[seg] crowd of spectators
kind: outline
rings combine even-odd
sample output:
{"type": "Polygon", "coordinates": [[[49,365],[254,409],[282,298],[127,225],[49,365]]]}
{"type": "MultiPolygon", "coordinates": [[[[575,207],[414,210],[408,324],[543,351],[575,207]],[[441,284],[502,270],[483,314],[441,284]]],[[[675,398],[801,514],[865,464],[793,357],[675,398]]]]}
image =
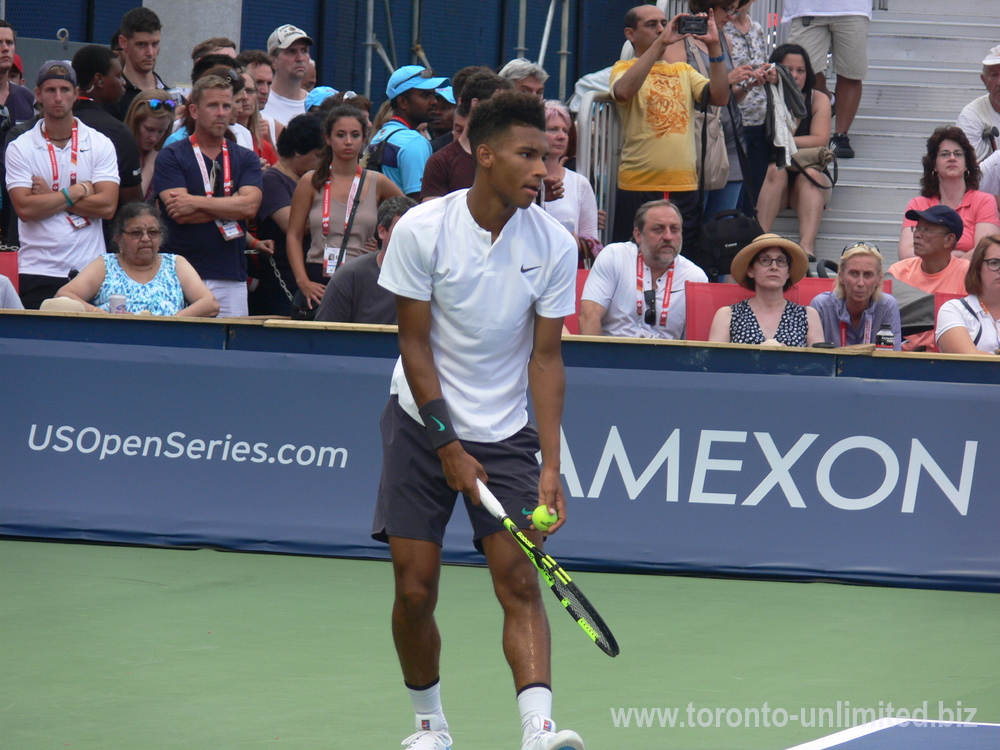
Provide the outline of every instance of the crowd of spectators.
{"type": "MultiPolygon", "coordinates": [[[[366,97],[317,83],[311,35],[290,23],[274,29],[264,50],[240,50],[233,40],[215,36],[193,44],[190,88],[173,89],[155,72],[163,25],[152,9],[138,8],[125,13],[110,46],[84,45],[71,60],[51,60],[25,78],[11,24],[0,20],[0,228],[5,243],[20,245],[19,303],[30,309],[55,296],[81,299],[87,310],[107,308],[108,284],[135,292],[129,313],[286,316],[333,321],[393,323],[394,313],[376,284],[394,221],[411,205],[471,187],[477,164],[465,130],[471,110],[498,91],[516,89],[544,99],[548,74],[539,64],[518,57],[497,70],[469,65],[449,79],[419,65],[403,65],[391,75],[378,113],[366,97]],[[138,287],[172,273],[171,299],[143,300],[138,287]],[[122,222],[155,222],[145,233],[122,222]]],[[[624,128],[615,223],[606,233],[592,185],[574,169],[576,134],[573,114],[560,101],[546,101],[547,171],[537,202],[577,240],[580,269],[592,269],[581,294],[579,328],[587,334],[684,339],[685,282],[709,280],[698,264],[699,229],[715,212],[738,208],[757,213],[764,234],[732,260],[731,279],[754,294],[717,312],[711,335],[714,340],[804,345],[873,343],[883,325],[892,329],[895,348],[930,348],[947,332],[930,327],[903,342],[898,303],[882,290],[883,278],[924,293],[969,293],[975,319],[991,309],[1000,186],[1000,46],[983,59],[984,94],[928,139],[920,188],[902,218],[898,264],[884,270],[882,255],[871,242],[845,248],[833,289],[802,309],[784,303],[786,288],[807,274],[832,181],[822,168],[790,169],[795,151],[830,145],[842,159],[855,156],[848,137],[865,78],[869,3],[790,0],[784,4],[791,40],[773,51],[749,11],[754,0],[689,0],[689,13],[704,19],[704,33],[689,33],[653,5],[639,5],[625,13],[623,58],[603,72],[624,128]],[[694,125],[706,106],[719,115],[730,170],[723,186],[699,192],[699,152],[694,125]],[[789,206],[798,214],[799,242],[768,234],[779,211],[789,206]],[[797,119],[776,105],[799,93],[805,115],[797,119]],[[838,82],[833,93],[825,85],[829,51],[838,82]]],[[[968,322],[952,304],[952,323],[968,322]]],[[[4,281],[4,305],[14,297],[4,281]]]]}

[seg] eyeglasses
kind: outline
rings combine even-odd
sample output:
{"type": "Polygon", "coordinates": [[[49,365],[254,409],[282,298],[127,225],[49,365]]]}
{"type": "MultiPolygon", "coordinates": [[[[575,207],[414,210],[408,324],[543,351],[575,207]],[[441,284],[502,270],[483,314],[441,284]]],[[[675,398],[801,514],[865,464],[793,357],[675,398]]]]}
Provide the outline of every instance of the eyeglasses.
{"type": "Polygon", "coordinates": [[[740,12],[739,6],[734,5],[723,9],[725,14],[730,18],[734,18],[738,16],[740,12]]]}
{"type": "Polygon", "coordinates": [[[790,261],[783,255],[775,257],[767,256],[759,256],[756,260],[759,265],[766,268],[771,266],[772,264],[780,268],[787,267],[790,261]]]}
{"type": "Polygon", "coordinates": [[[922,235],[945,234],[950,232],[946,228],[940,227],[922,227],[915,225],[910,228],[913,235],[922,235]]]}
{"type": "Polygon", "coordinates": [[[964,150],[956,150],[954,151],[941,151],[937,154],[939,158],[949,158],[953,155],[956,159],[960,159],[964,158],[964,150]]]}
{"type": "Polygon", "coordinates": [[[858,248],[876,253],[882,255],[878,247],[874,242],[868,241],[862,241],[854,243],[843,248],[842,252],[842,256],[851,250],[858,248]]]}
{"type": "Polygon", "coordinates": [[[150,99],[148,102],[150,108],[155,111],[165,108],[171,111],[175,110],[177,103],[175,100],[169,99],[150,99]]]}
{"type": "Polygon", "coordinates": [[[644,299],[646,307],[644,315],[644,322],[648,325],[652,326],[656,325],[657,316],[655,307],[656,303],[656,293],[655,289],[650,289],[644,291],[644,299]]]}
{"type": "Polygon", "coordinates": [[[152,240],[158,240],[162,231],[158,228],[145,228],[141,229],[125,230],[121,233],[133,240],[140,240],[145,236],[152,240]]]}
{"type": "Polygon", "coordinates": [[[991,271],[996,272],[1000,271],[1000,259],[995,258],[983,260],[983,264],[991,271]]]}

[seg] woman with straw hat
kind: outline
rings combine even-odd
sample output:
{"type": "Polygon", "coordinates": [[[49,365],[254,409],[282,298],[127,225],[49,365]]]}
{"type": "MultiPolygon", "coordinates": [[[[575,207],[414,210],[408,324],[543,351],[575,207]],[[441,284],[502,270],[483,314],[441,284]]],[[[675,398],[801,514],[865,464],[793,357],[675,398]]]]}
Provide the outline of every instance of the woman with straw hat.
{"type": "Polygon", "coordinates": [[[712,342],[794,346],[808,346],[824,340],[822,324],[816,310],[793,303],[785,299],[784,292],[804,277],[808,268],[808,259],[804,250],[797,244],[776,234],[764,234],[742,249],[732,261],[731,274],[740,285],[754,292],[754,296],[733,305],[720,308],[713,319],[709,337],[712,342]]]}

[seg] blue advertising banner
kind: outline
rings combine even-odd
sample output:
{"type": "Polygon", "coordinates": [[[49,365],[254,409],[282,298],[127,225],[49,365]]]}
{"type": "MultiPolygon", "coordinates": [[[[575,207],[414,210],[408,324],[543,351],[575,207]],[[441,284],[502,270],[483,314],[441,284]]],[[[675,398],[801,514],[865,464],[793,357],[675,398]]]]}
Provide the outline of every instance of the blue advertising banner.
{"type": "MultiPolygon", "coordinates": [[[[908,585],[1000,590],[1000,506],[996,500],[1000,466],[988,416],[1000,405],[1000,386],[763,374],[696,372],[569,366],[561,468],[571,509],[568,525],[549,541],[549,549],[571,568],[696,572],[852,580],[908,585]]],[[[384,558],[388,549],[370,538],[372,509],[382,463],[378,418],[386,403],[393,359],[376,357],[0,339],[0,457],[0,534],[384,558]]],[[[446,539],[446,560],[478,563],[464,511],[456,511],[446,539]]]]}

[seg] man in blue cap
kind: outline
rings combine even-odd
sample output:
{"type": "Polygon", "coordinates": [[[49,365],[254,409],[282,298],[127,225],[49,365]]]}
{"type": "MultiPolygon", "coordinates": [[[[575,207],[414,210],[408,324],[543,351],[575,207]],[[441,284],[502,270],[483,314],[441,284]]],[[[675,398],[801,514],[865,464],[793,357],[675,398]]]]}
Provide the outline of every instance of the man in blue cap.
{"type": "Polygon", "coordinates": [[[414,200],[419,200],[425,164],[433,152],[430,143],[417,129],[418,125],[431,122],[436,115],[437,99],[436,90],[449,84],[448,78],[434,77],[432,70],[418,65],[409,65],[397,69],[390,78],[385,92],[392,106],[393,116],[373,137],[370,144],[368,166],[372,168],[378,168],[414,200]]]}

